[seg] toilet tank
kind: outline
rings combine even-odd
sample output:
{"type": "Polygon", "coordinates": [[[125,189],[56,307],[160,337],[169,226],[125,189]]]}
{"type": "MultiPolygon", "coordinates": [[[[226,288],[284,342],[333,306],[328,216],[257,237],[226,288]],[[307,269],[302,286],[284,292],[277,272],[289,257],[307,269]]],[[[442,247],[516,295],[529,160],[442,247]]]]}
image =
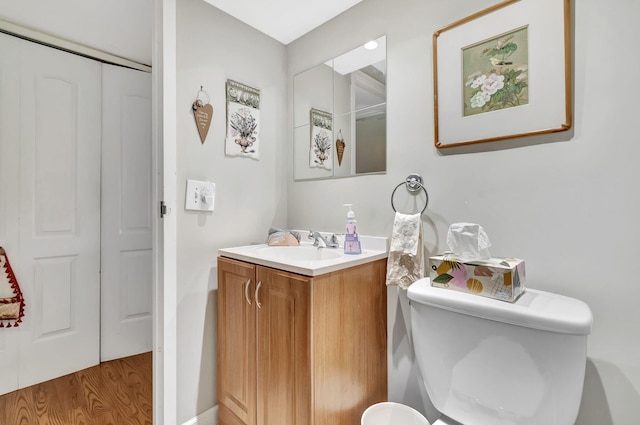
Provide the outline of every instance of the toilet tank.
{"type": "Polygon", "coordinates": [[[461,292],[432,287],[428,279],[422,279],[409,286],[408,293],[411,305],[412,336],[416,358],[426,389],[435,408],[446,416],[466,425],[573,425],[576,419],[582,394],[586,361],[586,345],[592,322],[592,311],[583,301],[529,288],[514,304],[461,292]]]}

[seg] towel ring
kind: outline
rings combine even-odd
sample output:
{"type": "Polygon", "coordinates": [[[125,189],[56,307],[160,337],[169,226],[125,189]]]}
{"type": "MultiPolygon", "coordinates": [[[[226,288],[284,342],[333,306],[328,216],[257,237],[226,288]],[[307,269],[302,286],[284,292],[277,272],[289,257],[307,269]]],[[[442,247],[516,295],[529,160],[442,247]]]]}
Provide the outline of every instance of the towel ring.
{"type": "Polygon", "coordinates": [[[409,192],[413,194],[413,193],[418,192],[422,189],[425,193],[426,197],[425,205],[421,212],[421,214],[425,212],[428,205],[429,197],[428,193],[423,183],[422,177],[418,174],[413,173],[409,175],[404,181],[395,187],[391,195],[391,205],[394,212],[397,212],[393,202],[393,198],[395,193],[398,188],[404,184],[409,192]]]}

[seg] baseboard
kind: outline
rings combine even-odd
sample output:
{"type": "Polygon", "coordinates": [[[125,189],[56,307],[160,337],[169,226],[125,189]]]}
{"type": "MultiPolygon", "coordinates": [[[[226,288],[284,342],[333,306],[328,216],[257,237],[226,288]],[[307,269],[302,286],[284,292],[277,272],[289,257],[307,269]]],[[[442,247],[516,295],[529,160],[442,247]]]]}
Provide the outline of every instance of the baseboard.
{"type": "Polygon", "coordinates": [[[218,425],[218,405],[215,406],[202,413],[195,417],[183,423],[182,425],[218,425]]]}

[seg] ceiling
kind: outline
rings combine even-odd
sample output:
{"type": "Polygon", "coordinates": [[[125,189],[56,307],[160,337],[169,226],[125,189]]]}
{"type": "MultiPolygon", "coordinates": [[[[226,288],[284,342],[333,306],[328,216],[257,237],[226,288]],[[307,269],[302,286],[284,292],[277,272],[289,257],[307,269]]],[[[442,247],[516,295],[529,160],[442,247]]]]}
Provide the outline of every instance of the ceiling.
{"type": "MultiPolygon", "coordinates": [[[[144,64],[151,65],[152,0],[58,0],[54,1],[36,0],[0,0],[0,20],[35,29],[47,34],[78,43],[144,64]]],[[[286,45],[363,0],[203,0],[210,4],[286,45]]]]}
{"type": "Polygon", "coordinates": [[[241,21],[251,26],[286,45],[362,1],[362,0],[240,0],[205,0],[205,1],[241,21]]]}

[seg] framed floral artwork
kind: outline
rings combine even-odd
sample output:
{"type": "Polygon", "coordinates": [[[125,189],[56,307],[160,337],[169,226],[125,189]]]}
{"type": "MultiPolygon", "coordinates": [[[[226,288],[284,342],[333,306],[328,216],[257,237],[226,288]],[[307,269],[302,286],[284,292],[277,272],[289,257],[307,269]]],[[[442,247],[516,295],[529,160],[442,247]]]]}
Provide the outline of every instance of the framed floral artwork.
{"type": "Polygon", "coordinates": [[[310,168],[323,168],[327,170],[332,170],[333,166],[333,153],[332,149],[333,141],[333,118],[331,113],[312,108],[310,112],[311,132],[310,137],[311,141],[310,148],[310,168]]]}
{"type": "Polygon", "coordinates": [[[505,0],[493,6],[457,21],[435,32],[433,37],[434,113],[435,147],[443,148],[565,131],[572,127],[571,43],[570,36],[570,0],[505,0]]]}
{"type": "Polygon", "coordinates": [[[251,158],[257,160],[260,158],[260,141],[259,137],[260,129],[260,90],[232,80],[227,80],[226,85],[227,109],[227,127],[225,145],[225,154],[228,156],[238,156],[251,158]]]}

